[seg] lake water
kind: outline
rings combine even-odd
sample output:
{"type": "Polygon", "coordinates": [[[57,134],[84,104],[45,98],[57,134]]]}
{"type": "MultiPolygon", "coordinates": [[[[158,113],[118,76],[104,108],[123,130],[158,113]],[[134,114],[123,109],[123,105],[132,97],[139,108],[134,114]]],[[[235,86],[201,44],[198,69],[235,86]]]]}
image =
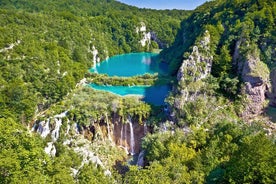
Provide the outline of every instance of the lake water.
{"type": "Polygon", "coordinates": [[[102,63],[97,63],[95,67],[94,67],[89,71],[102,74],[106,74],[109,76],[129,77],[138,75],[142,75],[146,73],[155,74],[153,73],[166,74],[167,72],[167,68],[166,64],[158,62],[158,54],[154,53],[150,53],[145,52],[141,53],[133,53],[114,56],[101,62],[102,63]]]}
{"type": "MultiPolygon", "coordinates": [[[[167,65],[163,63],[158,63],[158,54],[154,53],[148,53],[142,52],[144,53],[134,53],[119,55],[110,58],[100,63],[97,63],[96,66],[91,69],[90,68],[90,72],[94,72],[102,74],[107,74],[108,76],[131,77],[131,76],[142,75],[147,73],[154,74],[154,73],[165,74],[167,73],[167,65]]],[[[97,90],[107,91],[121,96],[130,95],[136,95],[143,96],[143,101],[153,104],[158,105],[164,105],[164,100],[168,94],[171,89],[171,85],[151,86],[108,86],[102,85],[90,84],[89,86],[97,90]]]]}
{"type": "Polygon", "coordinates": [[[132,87],[126,86],[108,86],[92,84],[89,84],[89,86],[96,90],[98,90],[107,91],[121,96],[132,95],[136,95],[143,96],[142,100],[148,103],[150,103],[156,105],[164,105],[164,100],[167,96],[169,91],[171,90],[171,86],[170,85],[154,86],[130,86],[132,87]]]}

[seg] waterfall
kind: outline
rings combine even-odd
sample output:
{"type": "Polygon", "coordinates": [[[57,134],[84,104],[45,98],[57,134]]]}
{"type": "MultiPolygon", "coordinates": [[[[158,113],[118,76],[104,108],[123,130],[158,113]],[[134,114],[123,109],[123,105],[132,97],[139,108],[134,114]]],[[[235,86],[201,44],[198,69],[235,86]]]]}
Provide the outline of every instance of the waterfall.
{"type": "Polygon", "coordinates": [[[107,129],[108,133],[107,131],[108,135],[108,139],[112,142],[112,140],[110,136],[110,127],[108,121],[107,124],[107,129]]]}
{"type": "Polygon", "coordinates": [[[146,123],[144,123],[144,137],[147,133],[148,132],[146,123]]]}
{"type": "Polygon", "coordinates": [[[134,152],[135,143],[134,138],[133,126],[130,118],[129,122],[130,130],[130,152],[133,156],[134,152]]]}
{"type": "Polygon", "coordinates": [[[55,118],[55,124],[56,122],[55,127],[54,131],[53,129],[51,136],[52,136],[53,143],[54,142],[59,138],[59,134],[60,128],[62,124],[62,119],[60,118],[55,118]]]}
{"type": "Polygon", "coordinates": [[[45,138],[50,132],[50,126],[49,128],[50,120],[50,119],[45,120],[47,121],[41,121],[43,122],[39,123],[38,131],[41,135],[41,137],[45,138]]]}
{"type": "Polygon", "coordinates": [[[128,141],[127,136],[127,126],[124,125],[124,133],[125,147],[124,145],[126,153],[128,154],[127,143],[127,139],[128,141]]]}
{"type": "Polygon", "coordinates": [[[76,134],[80,134],[80,128],[78,124],[76,123],[74,123],[74,129],[76,134]]]}
{"type": "Polygon", "coordinates": [[[107,129],[108,138],[112,143],[112,140],[110,136],[110,128],[108,120],[108,117],[106,113],[106,117],[107,129]]]}
{"type": "Polygon", "coordinates": [[[48,146],[44,148],[44,151],[49,155],[53,157],[56,155],[56,149],[53,143],[54,142],[48,142],[47,145],[48,146]]]}
{"type": "Polygon", "coordinates": [[[144,150],[140,152],[138,157],[137,166],[142,167],[144,167],[144,160],[145,154],[145,150],[144,150]]]}
{"type": "Polygon", "coordinates": [[[69,123],[71,122],[68,120],[67,121],[67,127],[66,134],[64,135],[69,135],[70,128],[71,128],[69,123]]]}
{"type": "Polygon", "coordinates": [[[123,146],[123,130],[124,126],[123,123],[121,127],[120,138],[120,146],[123,146]]]}

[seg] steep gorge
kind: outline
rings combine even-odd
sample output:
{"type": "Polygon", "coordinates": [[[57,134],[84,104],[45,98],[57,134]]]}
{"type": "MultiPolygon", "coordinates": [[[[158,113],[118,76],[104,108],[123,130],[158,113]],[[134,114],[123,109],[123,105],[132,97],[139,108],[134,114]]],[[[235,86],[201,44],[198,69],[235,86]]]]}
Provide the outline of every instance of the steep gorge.
{"type": "Polygon", "coordinates": [[[175,42],[172,47],[164,50],[161,54],[164,60],[170,63],[171,67],[175,67],[172,71],[180,67],[177,73],[178,84],[175,90],[174,100],[170,101],[173,110],[174,107],[179,110],[173,114],[179,117],[187,117],[183,111],[186,111],[184,106],[185,102],[197,101],[197,97],[201,101],[217,96],[218,93],[210,93],[217,91],[231,101],[240,101],[245,108],[240,112],[235,112],[246,121],[252,121],[256,117],[261,116],[268,105],[268,100],[273,106],[275,80],[273,76],[275,64],[275,50],[271,50],[275,45],[275,35],[270,25],[275,25],[274,19],[265,18],[271,24],[264,26],[261,22],[264,10],[272,16],[272,10],[276,4],[268,0],[258,4],[254,1],[242,1],[235,5],[229,1],[225,2],[220,1],[206,2],[205,9],[197,8],[193,14],[186,20],[182,21],[182,27],[175,42]],[[231,14],[232,8],[238,7],[246,5],[246,8],[236,12],[238,15],[231,14]],[[270,9],[265,5],[270,5],[270,9]]]}
{"type": "Polygon", "coordinates": [[[141,10],[108,0],[102,1],[85,1],[47,1],[44,6],[43,1],[14,2],[6,1],[0,2],[0,17],[1,34],[0,41],[0,75],[0,120],[1,126],[0,133],[0,182],[7,183],[31,182],[36,183],[98,183],[117,183],[226,183],[230,182],[243,183],[273,183],[275,179],[275,124],[264,113],[269,104],[274,107],[276,103],[275,36],[275,2],[270,0],[226,0],[210,1],[193,11],[189,17],[182,11],[161,11],[141,10]],[[166,100],[167,104],[163,107],[152,106],[135,97],[121,97],[108,93],[96,91],[87,87],[84,75],[90,67],[102,59],[115,54],[136,51],[144,51],[165,47],[159,56],[170,65],[171,76],[177,78],[171,94],[166,100]],[[129,166],[128,155],[139,154],[137,164],[142,167],[129,166]],[[178,23],[183,19],[180,31],[178,23]],[[28,131],[20,123],[29,127],[28,131]],[[117,171],[123,175],[117,176],[117,171]],[[162,29],[157,27],[162,24],[162,29]],[[168,29],[170,34],[166,35],[168,29]]]}

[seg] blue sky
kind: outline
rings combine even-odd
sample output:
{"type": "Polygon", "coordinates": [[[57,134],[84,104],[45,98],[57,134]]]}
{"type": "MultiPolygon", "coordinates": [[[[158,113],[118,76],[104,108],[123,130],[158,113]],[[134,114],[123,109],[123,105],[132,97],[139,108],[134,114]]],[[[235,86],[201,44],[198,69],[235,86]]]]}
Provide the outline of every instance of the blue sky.
{"type": "Polygon", "coordinates": [[[117,0],[126,4],[133,5],[142,8],[163,9],[180,9],[191,10],[193,9],[207,1],[205,0],[117,0]]]}

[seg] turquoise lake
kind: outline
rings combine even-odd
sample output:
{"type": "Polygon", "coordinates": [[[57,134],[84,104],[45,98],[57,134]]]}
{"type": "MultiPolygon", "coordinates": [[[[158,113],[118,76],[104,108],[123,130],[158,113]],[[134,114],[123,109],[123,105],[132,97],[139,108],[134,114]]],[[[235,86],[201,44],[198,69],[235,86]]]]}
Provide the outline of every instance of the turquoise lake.
{"type": "MultiPolygon", "coordinates": [[[[107,74],[108,76],[131,77],[131,76],[142,75],[148,73],[152,74],[156,73],[161,74],[166,74],[168,68],[166,64],[158,62],[158,54],[154,53],[148,53],[144,52],[142,53],[134,53],[119,55],[110,58],[99,63],[93,68],[90,69],[90,72],[94,73],[107,74]]],[[[156,105],[164,105],[164,100],[168,94],[171,89],[171,85],[151,86],[107,86],[103,85],[89,84],[89,86],[96,90],[107,91],[117,95],[123,96],[130,95],[136,95],[143,96],[142,99],[144,101],[156,105]]]]}
{"type": "Polygon", "coordinates": [[[103,86],[94,84],[90,84],[89,86],[96,90],[107,91],[121,96],[132,95],[136,95],[143,96],[142,100],[148,103],[150,103],[156,105],[164,105],[164,100],[167,96],[169,91],[171,90],[171,86],[170,85],[154,86],[130,86],[132,87],[124,86],[103,86]]]}
{"type": "Polygon", "coordinates": [[[166,74],[167,72],[167,65],[163,63],[158,62],[158,54],[154,53],[143,52],[141,53],[133,53],[114,56],[99,63],[97,63],[95,67],[90,69],[91,72],[94,72],[102,74],[106,74],[109,76],[129,77],[138,75],[142,75],[146,73],[155,74],[153,73],[166,74]]]}

